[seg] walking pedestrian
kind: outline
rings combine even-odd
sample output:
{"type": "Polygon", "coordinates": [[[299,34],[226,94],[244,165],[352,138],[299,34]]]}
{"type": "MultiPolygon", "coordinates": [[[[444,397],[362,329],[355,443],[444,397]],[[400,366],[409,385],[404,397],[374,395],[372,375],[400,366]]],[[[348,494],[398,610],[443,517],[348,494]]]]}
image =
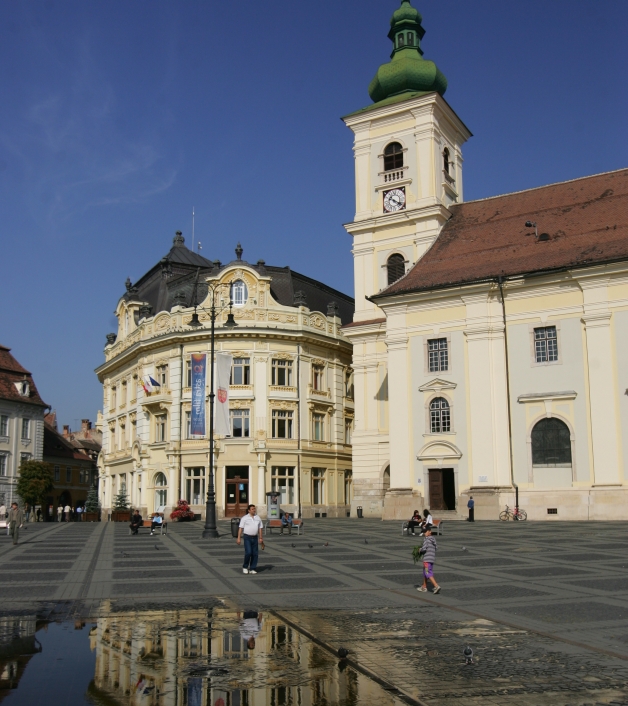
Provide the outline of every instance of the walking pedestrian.
{"type": "Polygon", "coordinates": [[[76,521],[79,522],[80,522],[82,518],[82,514],[83,510],[82,506],[78,505],[76,508],[76,521]]]}
{"type": "Polygon", "coordinates": [[[474,522],[474,501],[473,496],[470,496],[470,497],[467,504],[468,510],[468,521],[470,522],[474,522]]]}
{"type": "Polygon", "coordinates": [[[19,509],[17,502],[12,502],[8,519],[10,534],[13,539],[13,545],[17,545],[19,537],[19,529],[23,526],[24,520],[24,516],[22,510],[19,509]]]}
{"type": "Polygon", "coordinates": [[[433,567],[436,559],[437,543],[431,532],[432,530],[431,525],[427,525],[424,531],[425,537],[423,544],[419,553],[422,557],[423,561],[423,584],[417,590],[421,592],[426,592],[428,579],[434,587],[433,593],[438,594],[442,588],[437,584],[433,574],[433,567]]]}
{"type": "Polygon", "coordinates": [[[25,515],[25,522],[28,523],[29,521],[30,516],[31,512],[31,508],[29,504],[26,504],[24,513],[25,515]]]}
{"type": "Polygon", "coordinates": [[[38,507],[36,511],[36,514],[37,522],[40,522],[41,518],[41,507],[38,507]]]}
{"type": "Polygon", "coordinates": [[[239,632],[248,649],[253,651],[255,648],[255,641],[260,631],[263,621],[262,613],[250,610],[244,612],[240,619],[240,614],[238,611],[239,625],[239,632]]]}
{"type": "Polygon", "coordinates": [[[57,522],[61,522],[62,521],[63,511],[63,506],[61,505],[60,504],[57,508],[57,522]]]}
{"type": "Polygon", "coordinates": [[[65,522],[70,522],[70,520],[71,508],[69,504],[66,504],[63,509],[65,516],[65,522]]]}
{"type": "Polygon", "coordinates": [[[8,516],[6,506],[3,502],[0,506],[0,522],[6,522],[6,524],[7,535],[9,535],[9,525],[6,521],[8,516]]]}
{"type": "Polygon", "coordinates": [[[256,505],[250,504],[247,508],[247,513],[240,521],[237,540],[237,544],[240,545],[244,534],[244,543],[245,553],[243,567],[243,574],[257,574],[256,568],[258,561],[258,537],[262,550],[264,549],[263,534],[263,525],[261,520],[256,513],[256,505]]]}

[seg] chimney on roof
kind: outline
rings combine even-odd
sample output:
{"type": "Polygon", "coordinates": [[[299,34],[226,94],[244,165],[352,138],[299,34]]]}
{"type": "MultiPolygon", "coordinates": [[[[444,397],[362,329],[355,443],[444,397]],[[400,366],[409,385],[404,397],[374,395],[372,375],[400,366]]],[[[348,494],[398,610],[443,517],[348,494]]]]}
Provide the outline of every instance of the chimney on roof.
{"type": "Polygon", "coordinates": [[[87,433],[92,427],[91,421],[88,419],[82,419],[81,422],[81,428],[83,433],[87,433]]]}
{"type": "Polygon", "coordinates": [[[70,426],[68,425],[63,425],[63,437],[68,438],[70,434],[70,426]]]}

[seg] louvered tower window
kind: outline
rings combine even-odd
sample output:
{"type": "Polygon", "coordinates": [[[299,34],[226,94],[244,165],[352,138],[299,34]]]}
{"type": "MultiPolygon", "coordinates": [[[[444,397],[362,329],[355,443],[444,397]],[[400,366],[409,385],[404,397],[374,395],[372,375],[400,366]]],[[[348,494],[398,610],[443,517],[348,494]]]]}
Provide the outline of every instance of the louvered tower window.
{"type": "Polygon", "coordinates": [[[393,283],[405,275],[405,260],[402,254],[396,253],[387,258],[387,273],[388,285],[393,283]]]}

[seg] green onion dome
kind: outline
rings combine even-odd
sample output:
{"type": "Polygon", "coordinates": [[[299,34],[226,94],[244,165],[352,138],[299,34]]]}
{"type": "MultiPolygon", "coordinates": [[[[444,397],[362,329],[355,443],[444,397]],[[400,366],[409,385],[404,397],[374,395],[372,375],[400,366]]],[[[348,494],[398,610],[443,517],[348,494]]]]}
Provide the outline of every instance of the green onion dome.
{"type": "Polygon", "coordinates": [[[437,92],[442,96],[448,87],[446,78],[432,61],[423,59],[423,53],[420,44],[425,32],[421,24],[422,18],[419,12],[410,4],[410,0],[402,0],[401,5],[394,13],[391,20],[391,29],[388,36],[393,43],[393,51],[391,55],[391,61],[381,66],[369,87],[369,95],[375,103],[406,92],[419,93],[437,92]]]}

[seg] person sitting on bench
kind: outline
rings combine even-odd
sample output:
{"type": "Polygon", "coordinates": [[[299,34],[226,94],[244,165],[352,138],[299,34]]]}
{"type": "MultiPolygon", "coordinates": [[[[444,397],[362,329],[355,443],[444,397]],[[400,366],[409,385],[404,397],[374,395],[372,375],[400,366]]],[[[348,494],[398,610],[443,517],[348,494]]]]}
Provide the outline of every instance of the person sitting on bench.
{"type": "Polygon", "coordinates": [[[408,523],[408,532],[415,536],[415,527],[422,524],[422,518],[419,510],[415,510],[411,519],[408,523]]]}
{"type": "Polygon", "coordinates": [[[293,519],[289,513],[284,513],[281,518],[282,527],[280,533],[283,534],[284,527],[288,527],[288,533],[291,534],[293,523],[293,519]]]}
{"type": "Polygon", "coordinates": [[[151,530],[150,534],[153,536],[155,529],[161,529],[163,522],[163,516],[159,513],[155,513],[152,518],[151,526],[151,530]]]}
{"type": "Polygon", "coordinates": [[[430,513],[429,509],[424,509],[423,514],[424,518],[421,524],[421,529],[420,536],[423,536],[428,526],[431,528],[433,523],[433,519],[430,513]]]}
{"type": "Polygon", "coordinates": [[[138,509],[135,509],[133,514],[131,518],[130,528],[132,534],[136,535],[138,534],[138,530],[142,525],[142,517],[138,509]]]}

